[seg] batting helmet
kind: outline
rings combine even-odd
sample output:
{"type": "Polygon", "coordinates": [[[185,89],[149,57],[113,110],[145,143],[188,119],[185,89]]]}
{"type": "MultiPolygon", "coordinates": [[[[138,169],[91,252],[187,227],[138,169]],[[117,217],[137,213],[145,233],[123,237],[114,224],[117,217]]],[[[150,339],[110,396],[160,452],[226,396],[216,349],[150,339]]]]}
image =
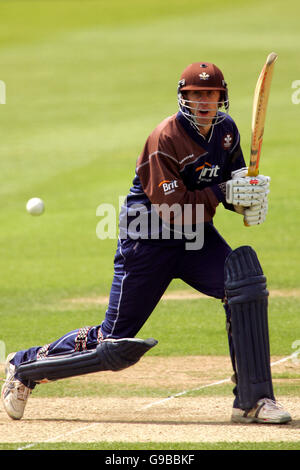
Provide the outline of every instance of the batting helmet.
{"type": "MultiPolygon", "coordinates": [[[[224,106],[226,113],[229,109],[229,104],[227,84],[224,79],[223,73],[221,71],[215,64],[207,62],[197,62],[191,64],[185,68],[181,75],[178,85],[177,91],[179,107],[181,111],[194,127],[198,128],[199,125],[204,125],[200,122],[195,120],[195,118],[191,110],[190,102],[184,97],[184,92],[190,90],[220,90],[220,101],[215,103],[218,109],[224,106]]],[[[213,123],[214,126],[226,118],[223,114],[217,113],[213,123]]]]}

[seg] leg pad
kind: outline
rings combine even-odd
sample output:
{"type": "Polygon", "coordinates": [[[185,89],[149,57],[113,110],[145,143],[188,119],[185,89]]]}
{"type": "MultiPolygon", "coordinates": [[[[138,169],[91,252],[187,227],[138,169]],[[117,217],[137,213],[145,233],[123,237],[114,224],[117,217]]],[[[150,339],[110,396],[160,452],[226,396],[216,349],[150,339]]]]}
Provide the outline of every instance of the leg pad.
{"type": "Polygon", "coordinates": [[[266,280],[254,249],[248,246],[242,246],[232,252],[227,258],[225,264],[225,290],[231,314],[232,337],[236,359],[238,396],[240,407],[246,410],[252,408],[260,398],[269,398],[274,399],[271,375],[270,362],[268,318],[268,292],[266,288],[266,280]]]}
{"type": "Polygon", "coordinates": [[[108,370],[117,371],[127,368],[134,364],[149,350],[157,344],[157,341],[151,338],[146,340],[131,338],[123,339],[107,339],[102,341],[95,349],[76,352],[69,354],[48,356],[47,358],[23,363],[18,366],[16,370],[16,376],[19,380],[24,381],[41,382],[55,380],[96,372],[108,370]]]}

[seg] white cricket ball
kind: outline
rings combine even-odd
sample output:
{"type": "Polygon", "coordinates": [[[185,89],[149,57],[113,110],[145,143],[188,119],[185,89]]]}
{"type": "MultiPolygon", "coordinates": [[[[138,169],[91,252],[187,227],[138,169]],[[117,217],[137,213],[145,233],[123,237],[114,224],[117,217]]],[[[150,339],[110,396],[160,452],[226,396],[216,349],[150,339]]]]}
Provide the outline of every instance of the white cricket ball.
{"type": "Polygon", "coordinates": [[[30,214],[35,216],[40,215],[44,212],[45,208],[45,206],[43,200],[39,198],[36,197],[29,199],[26,205],[26,209],[30,214]]]}

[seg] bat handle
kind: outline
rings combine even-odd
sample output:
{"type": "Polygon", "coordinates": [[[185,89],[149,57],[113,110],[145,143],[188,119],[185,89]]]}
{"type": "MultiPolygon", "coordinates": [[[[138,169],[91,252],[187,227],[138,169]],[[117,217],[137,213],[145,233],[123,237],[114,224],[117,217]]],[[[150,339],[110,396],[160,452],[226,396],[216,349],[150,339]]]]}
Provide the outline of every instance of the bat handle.
{"type": "Polygon", "coordinates": [[[248,168],[248,171],[247,176],[254,177],[258,176],[259,172],[258,168],[248,168]]]}

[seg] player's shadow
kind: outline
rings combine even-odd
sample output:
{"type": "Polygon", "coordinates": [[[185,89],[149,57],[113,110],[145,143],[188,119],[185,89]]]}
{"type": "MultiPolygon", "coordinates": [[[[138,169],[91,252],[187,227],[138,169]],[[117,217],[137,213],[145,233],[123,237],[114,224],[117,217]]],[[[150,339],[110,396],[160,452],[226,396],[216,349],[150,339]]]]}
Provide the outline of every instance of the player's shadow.
{"type": "MultiPolygon", "coordinates": [[[[90,419],[68,418],[39,418],[37,419],[24,419],[21,421],[34,422],[52,422],[56,423],[60,422],[65,423],[74,423],[90,425],[97,424],[141,424],[148,425],[171,426],[169,425],[177,426],[188,425],[213,426],[211,425],[220,426],[239,426],[242,424],[231,422],[229,418],[228,421],[213,421],[211,420],[207,421],[203,420],[193,421],[179,421],[167,420],[135,419],[131,420],[125,419],[104,419],[98,420],[90,419]]],[[[281,428],[286,427],[296,429],[300,429],[300,420],[293,420],[292,422],[284,424],[274,424],[256,423],[252,423],[247,425],[248,427],[257,426],[262,426],[271,428],[280,426],[281,428]]]]}

